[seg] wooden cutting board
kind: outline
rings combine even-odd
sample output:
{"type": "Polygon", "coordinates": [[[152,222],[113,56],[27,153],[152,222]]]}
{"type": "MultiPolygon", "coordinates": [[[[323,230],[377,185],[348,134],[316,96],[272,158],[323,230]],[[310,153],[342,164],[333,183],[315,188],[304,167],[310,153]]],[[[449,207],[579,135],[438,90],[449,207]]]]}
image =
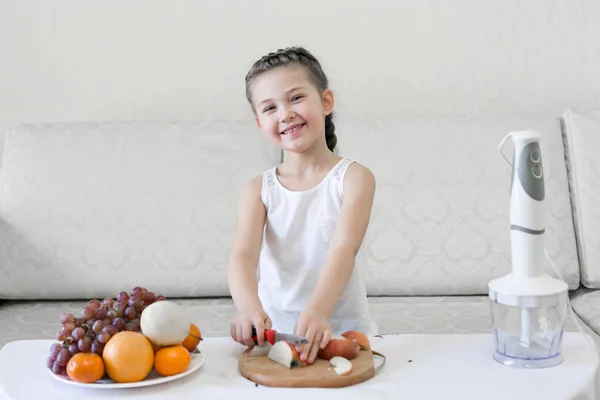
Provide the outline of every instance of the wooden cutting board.
{"type": "Polygon", "coordinates": [[[373,354],[369,349],[360,351],[359,356],[351,360],[353,367],[350,374],[343,376],[337,375],[333,367],[329,365],[329,361],[317,358],[314,363],[305,367],[288,368],[271,360],[266,356],[249,356],[249,348],[240,355],[238,365],[241,375],[258,384],[273,387],[301,387],[324,388],[336,388],[348,386],[363,382],[373,377],[375,373],[373,354]]]}

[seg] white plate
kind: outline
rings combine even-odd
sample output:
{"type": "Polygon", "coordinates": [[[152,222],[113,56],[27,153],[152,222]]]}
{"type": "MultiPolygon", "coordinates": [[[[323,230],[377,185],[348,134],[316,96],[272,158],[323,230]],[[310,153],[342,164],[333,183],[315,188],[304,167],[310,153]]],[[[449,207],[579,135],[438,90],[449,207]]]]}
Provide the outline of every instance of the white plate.
{"type": "Polygon", "coordinates": [[[101,379],[93,383],[83,383],[77,382],[65,377],[54,374],[51,370],[48,370],[52,377],[62,382],[70,385],[94,389],[119,389],[150,386],[160,384],[176,380],[184,377],[198,370],[204,364],[204,356],[202,352],[198,354],[195,354],[187,370],[179,374],[171,376],[160,376],[153,368],[148,376],[143,381],[128,383],[115,383],[112,379],[108,378],[101,379]]]}

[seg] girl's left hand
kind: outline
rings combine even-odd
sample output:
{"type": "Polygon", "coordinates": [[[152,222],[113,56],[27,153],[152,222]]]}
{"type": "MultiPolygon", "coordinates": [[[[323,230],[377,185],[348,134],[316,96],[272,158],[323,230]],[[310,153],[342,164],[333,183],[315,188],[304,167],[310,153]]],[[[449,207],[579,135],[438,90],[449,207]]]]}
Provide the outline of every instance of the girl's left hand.
{"type": "Polygon", "coordinates": [[[306,361],[311,365],[316,358],[319,349],[323,349],[328,343],[331,337],[331,328],[325,316],[321,313],[314,309],[308,308],[299,315],[294,334],[298,336],[304,336],[310,343],[296,346],[296,350],[300,353],[301,360],[306,361]]]}

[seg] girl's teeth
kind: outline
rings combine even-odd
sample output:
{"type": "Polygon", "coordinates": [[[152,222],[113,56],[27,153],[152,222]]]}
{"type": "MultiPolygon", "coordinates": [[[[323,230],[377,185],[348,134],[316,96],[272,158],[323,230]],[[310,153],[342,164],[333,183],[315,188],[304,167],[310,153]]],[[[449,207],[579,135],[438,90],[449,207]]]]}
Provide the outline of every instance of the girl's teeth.
{"type": "Polygon", "coordinates": [[[299,126],[298,126],[290,130],[287,130],[283,132],[286,134],[288,134],[294,132],[298,130],[303,126],[301,125],[299,126]]]}

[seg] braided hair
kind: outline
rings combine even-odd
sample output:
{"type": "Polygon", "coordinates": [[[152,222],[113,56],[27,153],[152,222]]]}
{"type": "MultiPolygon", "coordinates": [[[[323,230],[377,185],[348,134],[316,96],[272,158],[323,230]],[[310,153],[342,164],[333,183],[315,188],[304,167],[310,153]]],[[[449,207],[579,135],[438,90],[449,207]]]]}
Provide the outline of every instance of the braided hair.
{"type": "MultiPolygon", "coordinates": [[[[295,64],[302,66],[306,69],[310,78],[315,85],[322,91],[328,88],[328,80],[318,60],[307,50],[301,47],[289,47],[284,49],[280,49],[264,56],[255,62],[250,69],[245,78],[247,100],[252,106],[251,94],[251,85],[256,78],[262,74],[275,68],[295,64]]],[[[325,118],[325,137],[328,149],[333,152],[337,144],[337,137],[335,133],[335,126],[333,122],[333,113],[329,113],[325,118]]],[[[252,108],[255,113],[253,105],[252,108]]]]}

